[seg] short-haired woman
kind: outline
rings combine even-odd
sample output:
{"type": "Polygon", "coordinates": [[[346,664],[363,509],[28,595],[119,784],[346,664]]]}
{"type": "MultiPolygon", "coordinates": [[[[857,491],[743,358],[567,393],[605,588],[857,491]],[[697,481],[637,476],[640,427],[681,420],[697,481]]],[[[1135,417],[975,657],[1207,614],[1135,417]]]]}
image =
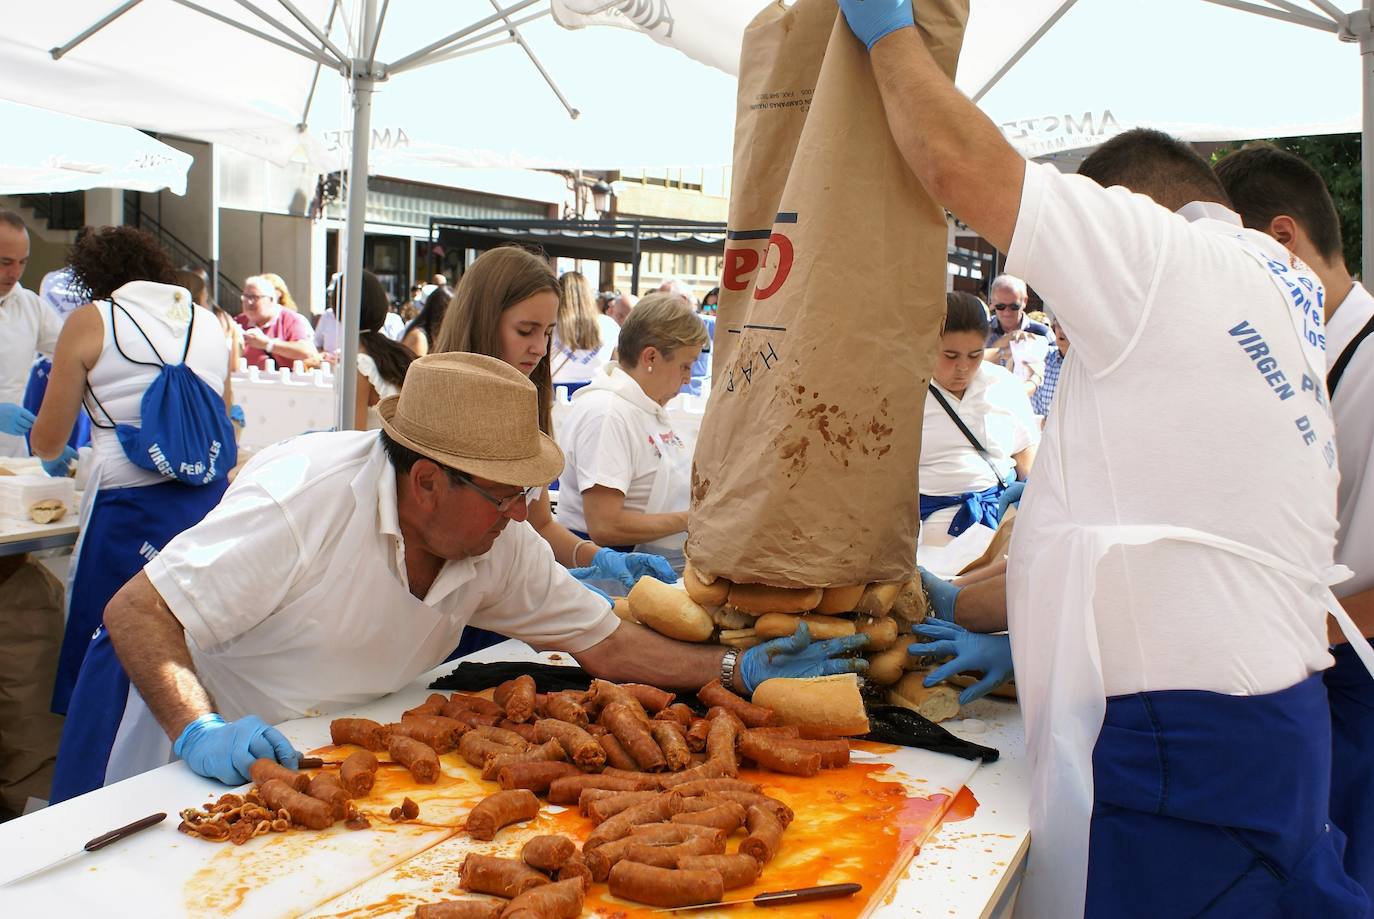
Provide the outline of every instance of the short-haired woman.
{"type": "Polygon", "coordinates": [[[947,314],[925,404],[919,474],[922,543],[934,546],[945,544],[977,522],[995,528],[1000,520],[999,496],[1010,483],[1028,475],[1040,437],[1039,428],[1024,388],[1010,372],[983,359],[989,325],[986,305],[973,294],[954,292],[947,294],[947,314]]]}
{"type": "Polygon", "coordinates": [[[603,545],[630,547],[664,556],[679,574],[684,566],[692,449],[673,431],[665,406],[691,378],[691,367],[708,340],[704,325],[680,296],[657,292],[640,300],[619,331],[619,362],[608,366],[576,394],[559,439],[566,461],[560,487],[559,517],[575,532],[581,531],[603,545]]]}

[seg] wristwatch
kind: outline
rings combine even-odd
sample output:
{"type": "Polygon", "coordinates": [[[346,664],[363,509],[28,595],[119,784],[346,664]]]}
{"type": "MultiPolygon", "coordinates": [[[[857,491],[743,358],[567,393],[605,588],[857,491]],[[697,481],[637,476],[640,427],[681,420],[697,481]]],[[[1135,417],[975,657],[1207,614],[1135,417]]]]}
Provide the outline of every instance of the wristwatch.
{"type": "Polygon", "coordinates": [[[746,694],[736,684],[737,665],[740,652],[738,648],[731,648],[725,652],[721,660],[720,682],[725,688],[742,695],[746,694]]]}

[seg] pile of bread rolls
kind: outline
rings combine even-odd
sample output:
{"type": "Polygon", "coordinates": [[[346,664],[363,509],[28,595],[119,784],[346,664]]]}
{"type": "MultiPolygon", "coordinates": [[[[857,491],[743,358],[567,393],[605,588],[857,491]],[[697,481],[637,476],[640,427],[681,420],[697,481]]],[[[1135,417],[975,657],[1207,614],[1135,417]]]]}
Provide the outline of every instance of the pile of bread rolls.
{"type": "Polygon", "coordinates": [[[870,664],[864,678],[872,685],[886,688],[887,701],[913,710],[935,722],[958,715],[958,689],[942,684],[927,690],[922,684],[930,662],[907,654],[907,645],[923,639],[911,633],[911,627],[927,618],[929,607],[919,579],[826,588],[783,588],[754,584],[738,584],[697,571],[689,561],[682,579],[686,591],[648,577],[640,579],[627,597],[616,601],[616,613],[678,640],[717,643],[746,649],[768,640],[793,634],[799,622],[807,622],[812,638],[820,640],[862,633],[870,639],[864,653],[870,664]]]}

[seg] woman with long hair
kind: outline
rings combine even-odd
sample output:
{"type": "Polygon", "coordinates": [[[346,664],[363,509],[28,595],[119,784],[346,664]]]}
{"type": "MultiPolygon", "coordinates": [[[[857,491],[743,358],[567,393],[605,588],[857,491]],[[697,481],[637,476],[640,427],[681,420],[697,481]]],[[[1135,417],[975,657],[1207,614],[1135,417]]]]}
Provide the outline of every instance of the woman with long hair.
{"type": "Polygon", "coordinates": [[[258,276],[268,281],[278,294],[278,302],[286,309],[292,312],[300,313],[300,309],[292,296],[288,286],[282,277],[274,273],[265,273],[258,276]]]}
{"type": "Polygon", "coordinates": [[[376,406],[382,399],[399,393],[407,370],[416,355],[403,345],[391,340],[382,332],[389,310],[389,298],[379,279],[370,272],[364,271],[359,320],[359,349],[356,366],[358,376],[355,401],[355,430],[374,430],[382,428],[376,406]]]}
{"type": "Polygon", "coordinates": [[[552,342],[552,377],[555,384],[587,383],[610,361],[619,337],[620,327],[614,320],[604,315],[597,307],[595,294],[588,280],[579,272],[569,271],[560,278],[561,297],[556,326],[552,342]]]}
{"type": "Polygon", "coordinates": [[[422,310],[408,325],[401,342],[414,353],[416,357],[423,357],[431,351],[453,297],[453,290],[446,286],[439,286],[434,288],[426,298],[422,310]]]}
{"type": "MultiPolygon", "coordinates": [[[[545,259],[519,247],[502,247],[484,252],[462,276],[434,346],[434,352],[465,351],[502,359],[529,377],[538,391],[540,430],[552,436],[553,391],[550,344],[557,322],[560,299],[559,282],[545,259]]],[[[628,553],[601,547],[589,538],[577,535],[554,519],[547,490],[543,490],[529,508],[528,522],[548,542],[558,562],[585,578],[618,582],[626,592],[640,576],[651,575],[670,582],[676,579],[671,567],[662,558],[644,553],[628,553]]]]}

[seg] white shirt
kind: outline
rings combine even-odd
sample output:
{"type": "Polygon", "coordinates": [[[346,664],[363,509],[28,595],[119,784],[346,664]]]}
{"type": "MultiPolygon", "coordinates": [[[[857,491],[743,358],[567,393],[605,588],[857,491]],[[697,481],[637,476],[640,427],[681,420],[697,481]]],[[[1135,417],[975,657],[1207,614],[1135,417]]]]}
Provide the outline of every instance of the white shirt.
{"type": "Polygon", "coordinates": [[[553,380],[554,384],[584,382],[593,380],[598,372],[610,362],[618,342],[620,327],[611,317],[599,313],[597,321],[602,346],[594,350],[578,350],[567,347],[558,339],[557,330],[554,335],[551,363],[554,369],[553,380]]]}
{"type": "MultiPolygon", "coordinates": [[[[940,387],[940,391],[965,424],[987,450],[1003,482],[1014,467],[1014,455],[1039,442],[1040,432],[1028,397],[1019,381],[1006,369],[985,361],[980,364],[961,399],[940,387]]],[[[927,391],[924,412],[918,482],[921,493],[928,495],[956,495],[985,490],[999,483],[989,465],[970,443],[931,393],[927,391]]]]}
{"type": "Polygon", "coordinates": [[[637,381],[612,363],[588,386],[576,392],[559,433],[559,444],[565,454],[565,466],[560,478],[558,520],[568,528],[587,533],[582,493],[599,484],[625,494],[624,509],[646,514],[656,478],[660,473],[662,452],[676,440],[667,411],[643,393],[637,381]],[[654,429],[663,442],[655,442],[646,434],[646,427],[654,429]]]}
{"type": "MultiPolygon", "coordinates": [[[[1374,587],[1374,478],[1367,478],[1374,452],[1374,335],[1363,342],[1347,366],[1332,401],[1336,430],[1340,475],[1338,494],[1339,533],[1335,561],[1352,569],[1354,576],[1334,589],[1339,597],[1351,596],[1374,587]]],[[[1327,358],[1333,366],[1347,345],[1374,314],[1374,298],[1363,285],[1356,282],[1327,325],[1327,358]]]]}
{"type": "Polygon", "coordinates": [[[330,308],[318,317],[314,335],[314,343],[317,349],[324,353],[330,354],[339,352],[341,340],[341,325],[334,310],[330,308]]]}
{"type": "Polygon", "coordinates": [[[397,313],[389,311],[388,312],[381,330],[382,334],[394,341],[399,341],[403,338],[407,328],[407,324],[403,318],[397,313]]]}
{"type": "Polygon", "coordinates": [[[409,594],[393,469],[375,432],[329,432],[304,435],[264,449],[242,470],[220,504],[202,522],[177,536],[144,570],[184,628],[196,671],[226,720],[254,713],[270,723],[349,708],[398,690],[443,661],[456,648],[466,625],[485,627],[539,647],[581,652],[611,635],[619,622],[603,599],[590,592],[557,564],[547,543],[526,523],[509,523],[486,555],[445,563],[423,601],[409,594]]]}
{"type": "Polygon", "coordinates": [[[87,394],[86,406],[92,420],[91,437],[100,487],[136,487],[168,481],[156,472],[135,465],[128,459],[110,423],[140,427],[142,402],[147,389],[161,372],[158,358],[170,364],[181,363],[190,318],[194,309],[195,321],[186,362],[190,369],[216,393],[222,396],[228,371],[229,349],[222,327],[211,310],[193,304],[188,291],[180,287],[148,281],[131,281],[114,292],[113,299],[128,312],[127,316],[106,300],[95,304],[105,328],[101,354],[87,376],[88,385],[98,404],[87,394]]]}
{"type": "MultiPolygon", "coordinates": [[[[377,393],[378,397],[378,402],[392,395],[398,395],[401,388],[382,377],[374,360],[367,354],[360,351],[356,358],[356,371],[364,377],[377,393]]],[[[367,420],[367,430],[381,430],[381,421],[376,404],[368,407],[367,420]]]]}
{"type": "MultiPolygon", "coordinates": [[[[0,301],[0,402],[21,404],[36,354],[52,355],[62,326],[62,319],[34,293],[17,284],[0,301]]],[[[29,456],[29,451],[23,438],[0,433],[0,456],[29,456]]]]}
{"type": "MultiPolygon", "coordinates": [[[[1245,252],[1236,235],[1286,265],[1290,254],[1265,234],[1240,229],[1238,218],[1218,205],[1206,209],[1227,218],[1189,221],[1121,188],[1104,190],[1086,178],[1059,174],[1052,166],[1029,164],[1006,271],[1025,278],[1055,309],[1072,342],[1022,511],[1022,524],[1032,524],[1036,504],[1068,507],[1075,525],[1166,524],[1195,528],[1250,545],[1318,574],[1333,564],[1337,474],[1329,448],[1334,426],[1318,400],[1325,381],[1313,381],[1286,303],[1263,266],[1245,252]],[[1310,444],[1297,426],[1301,419],[1312,428],[1310,444]],[[1261,342],[1273,363],[1261,363],[1261,342]]],[[[1324,606],[1277,572],[1220,550],[1176,541],[1112,550],[1097,569],[1094,610],[1107,695],[1193,688],[1235,695],[1279,691],[1329,666],[1324,606]]],[[[1018,527],[1012,545],[1034,566],[1036,532],[1018,527]]]]}

